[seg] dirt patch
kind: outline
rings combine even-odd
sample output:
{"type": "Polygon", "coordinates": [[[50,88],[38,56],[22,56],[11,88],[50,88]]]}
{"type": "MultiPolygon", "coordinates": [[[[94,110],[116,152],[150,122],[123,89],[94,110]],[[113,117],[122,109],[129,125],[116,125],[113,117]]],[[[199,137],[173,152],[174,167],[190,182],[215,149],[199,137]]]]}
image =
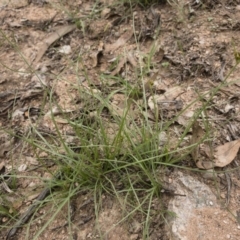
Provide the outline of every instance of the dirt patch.
{"type": "MultiPolygon", "coordinates": [[[[146,89],[147,105],[147,119],[153,122],[160,117],[164,123],[174,118],[171,131],[160,136],[163,144],[171,140],[170,150],[175,149],[189,120],[204,103],[209,102],[209,106],[199,120],[200,126],[204,129],[204,120],[208,120],[211,135],[210,150],[225,143],[239,139],[240,69],[236,63],[239,59],[240,2],[228,0],[215,1],[171,1],[144,8],[138,5],[116,4],[111,5],[114,1],[101,1],[97,4],[93,1],[23,1],[1,1],[0,22],[2,26],[0,37],[1,44],[0,49],[0,125],[1,129],[0,140],[1,174],[14,173],[18,182],[8,182],[8,187],[1,185],[4,197],[1,201],[4,211],[21,214],[27,211],[43,188],[41,179],[48,180],[57,168],[50,153],[39,151],[21,141],[19,137],[32,135],[33,129],[42,134],[65,154],[67,150],[57,141],[56,130],[62,133],[67,144],[80,147],[81,139],[75,137],[70,121],[76,121],[81,114],[87,115],[85,120],[91,122],[95,117],[97,107],[103,103],[98,98],[92,98],[91,93],[110,100],[110,104],[102,110],[101,115],[109,131],[109,139],[113,140],[118,129],[111,120],[115,117],[121,117],[125,114],[126,104],[125,93],[139,104],[131,104],[128,123],[130,131],[132,122],[141,125],[143,117],[136,106],[146,107],[142,101],[142,88],[146,89]],[[181,116],[176,117],[188,104],[198,98],[181,116]],[[219,91],[211,100],[212,93],[217,86],[219,91]],[[156,118],[156,101],[160,110],[156,118]],[[52,115],[58,116],[53,120],[52,115]]],[[[65,202],[55,217],[54,209],[59,204],[42,206],[36,213],[30,224],[16,235],[16,239],[31,239],[39,233],[39,238],[60,239],[91,239],[142,239],[143,221],[137,213],[132,222],[122,221],[124,214],[117,201],[101,193],[103,203],[96,220],[96,209],[91,196],[84,193],[73,200],[65,202]],[[44,226],[49,220],[53,220],[51,224],[44,226]],[[75,216],[70,213],[72,208],[75,216]]],[[[227,210],[198,211],[200,221],[192,220],[188,239],[194,239],[195,228],[203,228],[202,240],[222,235],[222,239],[239,239],[239,211],[240,187],[237,169],[239,165],[239,153],[235,160],[223,170],[228,170],[231,181],[231,190],[229,194],[228,179],[223,173],[219,178],[218,191],[212,186],[219,198],[229,203],[227,210]],[[226,214],[233,214],[232,221],[225,222],[226,214]],[[222,224],[216,226],[216,218],[221,218],[222,224]]],[[[170,197],[164,195],[164,203],[160,204],[157,198],[153,201],[151,221],[148,235],[149,239],[168,239],[164,229],[164,214],[159,213],[167,204],[170,197]]],[[[7,214],[1,214],[1,239],[5,239],[8,231],[15,221],[7,214]]],[[[186,167],[196,167],[193,158],[189,157],[180,162],[186,167]]],[[[201,145],[198,156],[209,157],[207,150],[201,145]]],[[[189,135],[185,135],[183,146],[189,145],[189,135]]],[[[137,136],[133,141],[137,146],[142,140],[137,136]]],[[[120,156],[129,146],[123,144],[120,156]]],[[[204,180],[209,186],[215,181],[204,180]]],[[[171,185],[172,178],[167,183],[171,185]]],[[[34,135],[37,140],[39,135],[34,135]]]]}

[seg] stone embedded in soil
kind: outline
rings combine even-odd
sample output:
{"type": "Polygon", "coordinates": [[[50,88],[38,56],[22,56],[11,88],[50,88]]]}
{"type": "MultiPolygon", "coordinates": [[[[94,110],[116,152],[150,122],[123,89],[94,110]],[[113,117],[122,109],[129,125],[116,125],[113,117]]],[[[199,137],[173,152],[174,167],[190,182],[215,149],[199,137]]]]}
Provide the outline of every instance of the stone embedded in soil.
{"type": "Polygon", "coordinates": [[[197,240],[201,239],[204,240],[217,238],[218,239],[226,239],[226,236],[230,234],[235,239],[240,239],[240,233],[237,229],[237,225],[233,218],[223,209],[221,209],[216,197],[208,186],[194,178],[180,172],[174,173],[174,179],[177,179],[172,184],[175,189],[175,194],[187,195],[185,196],[176,196],[170,200],[168,210],[176,214],[175,216],[169,217],[168,222],[166,226],[169,239],[174,240],[197,240]]]}
{"type": "Polygon", "coordinates": [[[0,7],[8,6],[9,7],[15,8],[19,8],[27,6],[29,4],[28,1],[29,0],[10,0],[12,1],[8,0],[0,0],[0,7]]]}

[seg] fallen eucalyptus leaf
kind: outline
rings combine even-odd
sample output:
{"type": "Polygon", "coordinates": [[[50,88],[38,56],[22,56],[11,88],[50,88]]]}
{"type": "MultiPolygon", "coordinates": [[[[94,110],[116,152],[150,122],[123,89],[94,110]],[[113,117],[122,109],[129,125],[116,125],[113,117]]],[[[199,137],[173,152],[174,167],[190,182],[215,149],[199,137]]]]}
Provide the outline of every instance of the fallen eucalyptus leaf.
{"type": "Polygon", "coordinates": [[[217,167],[223,167],[229,164],[233,161],[237,154],[239,150],[240,146],[240,139],[234,141],[228,142],[223,145],[216,147],[214,156],[215,158],[215,164],[213,164],[217,167]]]}
{"type": "Polygon", "coordinates": [[[38,53],[36,58],[34,62],[35,62],[35,64],[39,62],[51,44],[55,42],[55,41],[59,39],[66,34],[72,31],[76,28],[76,25],[74,24],[72,25],[67,25],[63,26],[56,31],[51,34],[44,40],[42,42],[39,47],[38,53]]]}
{"type": "Polygon", "coordinates": [[[13,143],[14,145],[15,139],[13,138],[10,140],[5,142],[4,144],[0,145],[0,157],[4,157],[4,154],[9,151],[13,148],[13,143]]]}
{"type": "Polygon", "coordinates": [[[190,140],[191,145],[195,145],[193,149],[191,151],[191,155],[196,164],[196,166],[200,169],[210,169],[214,167],[214,162],[210,160],[212,159],[207,158],[207,159],[202,157],[200,153],[200,144],[203,142],[205,133],[199,124],[198,121],[195,121],[192,128],[192,135],[191,142],[190,140]]]}
{"type": "Polygon", "coordinates": [[[117,41],[116,41],[112,44],[110,44],[106,45],[105,50],[107,52],[112,52],[114,51],[125,44],[132,37],[133,33],[133,31],[131,30],[126,31],[117,41]]]}

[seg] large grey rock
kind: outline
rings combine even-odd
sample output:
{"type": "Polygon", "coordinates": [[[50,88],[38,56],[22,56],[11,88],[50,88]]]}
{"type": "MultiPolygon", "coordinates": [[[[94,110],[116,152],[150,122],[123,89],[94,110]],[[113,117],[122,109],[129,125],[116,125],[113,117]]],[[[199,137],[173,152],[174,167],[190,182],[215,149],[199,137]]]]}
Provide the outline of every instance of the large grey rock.
{"type": "Polygon", "coordinates": [[[236,223],[230,214],[225,210],[221,209],[216,197],[208,186],[194,178],[188,175],[178,171],[174,173],[173,179],[174,179],[172,184],[177,194],[185,195],[187,196],[176,196],[171,199],[169,203],[168,210],[176,214],[168,218],[168,223],[166,226],[169,239],[174,240],[196,240],[229,239],[240,239],[240,232],[236,223]]]}

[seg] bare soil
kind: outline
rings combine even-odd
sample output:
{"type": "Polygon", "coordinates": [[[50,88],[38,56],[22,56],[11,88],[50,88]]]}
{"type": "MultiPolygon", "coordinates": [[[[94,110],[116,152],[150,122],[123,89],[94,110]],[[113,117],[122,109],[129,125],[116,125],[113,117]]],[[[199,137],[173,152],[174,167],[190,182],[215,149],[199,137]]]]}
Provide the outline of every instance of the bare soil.
{"type": "MultiPolygon", "coordinates": [[[[164,1],[147,8],[101,0],[97,3],[91,0],[67,1],[48,0],[16,1],[0,0],[0,23],[1,27],[0,42],[0,128],[0,170],[2,175],[13,170],[17,177],[16,186],[11,190],[1,185],[2,198],[0,204],[10,207],[9,212],[24,213],[43,189],[42,179],[48,179],[53,176],[38,164],[37,158],[47,159],[47,153],[37,152],[19,140],[14,139],[10,133],[27,134],[33,123],[41,133],[46,134],[55,130],[54,124],[49,116],[51,105],[45,89],[50,89],[57,101],[54,108],[57,115],[60,108],[75,117],[79,114],[79,109],[87,109],[93,113],[97,103],[78,95],[77,87],[100,91],[104,94],[117,89],[118,85],[114,76],[120,76],[134,86],[138,84],[136,78],[136,69],[146,71],[145,80],[147,90],[150,82],[160,92],[168,93],[169,88],[179,93],[180,97],[174,95],[174,104],[163,107],[164,119],[169,120],[188,104],[204,93],[207,102],[207,93],[223,82],[226,83],[215,96],[206,112],[211,123],[212,147],[220,146],[227,142],[239,139],[240,133],[240,70],[239,65],[231,72],[240,57],[240,0],[171,1],[172,5],[164,1]],[[155,54],[148,60],[153,46],[155,46],[155,54]],[[108,80],[101,78],[101,74],[109,76],[108,80]]],[[[69,226],[69,201],[51,224],[44,226],[53,215],[53,209],[58,203],[47,204],[38,210],[30,224],[20,229],[12,239],[31,239],[43,228],[37,239],[85,239],[133,240],[142,239],[142,219],[138,218],[116,224],[125,216],[117,200],[105,194],[102,195],[102,205],[97,222],[95,217],[93,196],[87,193],[76,195],[71,203],[75,208],[71,226],[69,226]]],[[[204,232],[211,232],[211,236],[225,236],[218,239],[240,239],[239,219],[240,189],[240,172],[236,170],[240,163],[239,153],[233,161],[224,168],[228,173],[232,188],[228,188],[228,179],[222,174],[216,188],[216,182],[197,173],[195,175],[211,187],[223,205],[221,213],[214,211],[198,212],[202,217],[204,232]],[[225,217],[232,215],[232,221],[225,222],[225,217]],[[230,234],[227,229],[234,229],[230,234]]],[[[169,239],[160,214],[155,216],[150,227],[150,239],[169,239]]],[[[71,128],[63,115],[59,114],[56,119],[60,131],[71,143],[75,141],[71,128]]],[[[15,222],[4,214],[0,214],[0,239],[6,239],[8,231],[15,222]]],[[[118,114],[123,110],[124,94],[118,93],[111,98],[118,114]]],[[[162,210],[162,200],[166,207],[170,196],[164,196],[161,201],[155,200],[154,211],[162,210]]],[[[174,131],[187,124],[187,114],[177,119],[174,131]]],[[[197,223],[193,220],[189,225],[190,232],[186,239],[194,239],[194,230],[197,223]]],[[[197,100],[188,110],[188,114],[193,114],[202,104],[197,100]]],[[[194,161],[190,157],[180,164],[187,167],[195,167],[194,161]]],[[[116,125],[109,126],[110,135],[115,131],[116,125]]],[[[206,156],[206,150],[200,148],[200,153],[206,156]]],[[[136,109],[134,118],[139,118],[136,109]]],[[[55,166],[49,165],[49,169],[54,170],[55,166]]],[[[172,138],[177,139],[177,135],[172,138]]]]}

